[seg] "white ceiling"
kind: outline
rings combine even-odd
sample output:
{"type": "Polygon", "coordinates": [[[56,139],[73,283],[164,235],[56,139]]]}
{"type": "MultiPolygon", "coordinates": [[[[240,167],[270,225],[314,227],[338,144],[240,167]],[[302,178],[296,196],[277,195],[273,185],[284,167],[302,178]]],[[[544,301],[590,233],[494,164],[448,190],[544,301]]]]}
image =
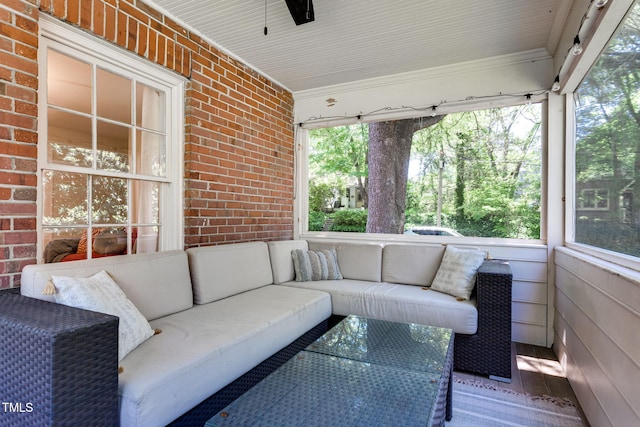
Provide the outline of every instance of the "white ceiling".
{"type": "Polygon", "coordinates": [[[545,50],[551,57],[555,52],[572,0],[313,0],[316,21],[298,26],[293,22],[284,0],[266,0],[268,36],[263,34],[265,23],[265,0],[144,0],[188,28],[293,92],[385,76],[524,52],[545,50]]]}

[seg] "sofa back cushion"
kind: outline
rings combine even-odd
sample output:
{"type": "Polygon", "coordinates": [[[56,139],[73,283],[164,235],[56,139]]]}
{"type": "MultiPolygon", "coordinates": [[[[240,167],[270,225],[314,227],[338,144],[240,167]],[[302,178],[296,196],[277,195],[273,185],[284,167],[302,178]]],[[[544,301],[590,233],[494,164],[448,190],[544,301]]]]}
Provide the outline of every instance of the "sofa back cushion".
{"type": "Polygon", "coordinates": [[[292,251],[295,249],[308,250],[308,244],[306,240],[285,240],[283,241],[275,241],[267,242],[269,252],[274,284],[280,284],[292,281],[295,279],[295,272],[292,257],[292,251]]]}
{"type": "Polygon", "coordinates": [[[437,272],[443,257],[446,247],[441,245],[436,245],[392,244],[388,244],[383,247],[382,264],[382,281],[390,283],[395,283],[422,286],[430,286],[437,272]]]}
{"type": "Polygon", "coordinates": [[[191,308],[193,304],[193,297],[187,257],[184,251],[171,251],[143,254],[117,256],[78,261],[31,265],[24,267],[21,279],[21,293],[26,296],[54,302],[54,295],[43,295],[42,292],[52,275],[87,278],[104,269],[122,289],[127,297],[144,316],[148,321],[191,308]]]}
{"type": "Polygon", "coordinates": [[[309,241],[309,249],[316,251],[335,248],[337,253],[339,267],[344,279],[363,280],[377,282],[381,282],[382,252],[382,244],[360,243],[328,242],[319,242],[309,241]]]}
{"type": "Polygon", "coordinates": [[[273,283],[273,279],[268,247],[265,242],[248,242],[214,246],[210,246],[187,249],[195,302],[197,304],[205,304],[273,283]]]}

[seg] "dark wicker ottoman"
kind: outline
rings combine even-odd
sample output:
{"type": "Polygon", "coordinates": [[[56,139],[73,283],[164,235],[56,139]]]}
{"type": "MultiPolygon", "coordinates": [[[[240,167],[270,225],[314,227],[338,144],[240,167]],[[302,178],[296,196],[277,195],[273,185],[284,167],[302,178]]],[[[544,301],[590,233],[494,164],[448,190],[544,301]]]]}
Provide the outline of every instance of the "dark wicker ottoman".
{"type": "Polygon", "coordinates": [[[22,296],[14,292],[2,291],[0,295],[0,374],[1,393],[0,422],[1,426],[57,426],[70,425],[115,426],[119,424],[117,363],[118,349],[118,317],[69,307],[22,296]]]}
{"type": "Polygon", "coordinates": [[[284,426],[322,425],[369,426],[373,425],[436,426],[442,427],[452,417],[451,380],[454,334],[450,329],[392,322],[349,316],[328,332],[207,421],[206,426],[242,426],[265,425],[284,426]]]}

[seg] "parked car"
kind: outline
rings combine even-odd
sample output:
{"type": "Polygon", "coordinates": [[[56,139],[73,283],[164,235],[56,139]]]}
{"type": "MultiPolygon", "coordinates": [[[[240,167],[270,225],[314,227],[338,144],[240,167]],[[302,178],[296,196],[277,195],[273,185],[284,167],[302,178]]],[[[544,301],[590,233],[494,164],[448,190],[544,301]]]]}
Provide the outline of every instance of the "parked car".
{"type": "Polygon", "coordinates": [[[419,235],[440,236],[444,236],[463,237],[463,235],[452,229],[443,227],[431,226],[415,226],[406,230],[404,234],[409,235],[419,235]]]}

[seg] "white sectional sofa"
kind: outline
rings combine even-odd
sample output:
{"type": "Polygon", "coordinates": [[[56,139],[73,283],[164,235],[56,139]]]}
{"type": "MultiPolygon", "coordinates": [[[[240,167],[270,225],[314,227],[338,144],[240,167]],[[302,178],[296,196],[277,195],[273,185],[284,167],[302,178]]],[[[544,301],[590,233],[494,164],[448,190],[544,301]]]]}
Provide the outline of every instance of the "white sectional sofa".
{"type": "Polygon", "coordinates": [[[41,294],[52,275],[88,277],[102,270],[107,271],[154,328],[162,332],[146,340],[112,368],[115,376],[119,365],[120,426],[162,426],[168,424],[327,319],[331,313],[330,297],[325,292],[290,288],[273,285],[268,248],[264,241],[148,254],[102,258],[93,260],[29,266],[23,270],[21,293],[25,296],[54,301],[54,297],[41,294]]]}
{"type": "Polygon", "coordinates": [[[343,316],[353,314],[385,320],[415,323],[450,328],[455,332],[454,355],[454,369],[468,371],[489,376],[497,380],[511,382],[511,333],[512,273],[508,262],[503,260],[486,260],[477,271],[473,293],[469,300],[462,300],[451,295],[431,290],[429,286],[436,275],[446,250],[446,246],[430,244],[419,244],[355,242],[322,239],[317,241],[309,240],[269,242],[274,282],[291,287],[324,291],[331,294],[333,315],[343,316]],[[307,249],[314,251],[335,249],[343,280],[296,281],[289,255],[293,249],[307,249]]]}
{"type": "Polygon", "coordinates": [[[511,274],[507,263],[492,263],[479,269],[477,290],[469,301],[458,301],[455,297],[426,289],[433,279],[445,251],[445,246],[329,242],[298,241],[256,242],[194,248],[186,250],[27,266],[23,271],[21,293],[26,297],[55,301],[54,296],[42,294],[52,276],[88,277],[103,270],[109,274],[153,328],[161,332],[143,342],[116,364],[122,373],[116,374],[116,366],[108,367],[118,377],[119,419],[122,426],[184,425],[202,422],[324,331],[329,317],[354,314],[386,320],[417,323],[450,328],[456,332],[456,368],[506,377],[510,376],[510,360],[507,374],[502,365],[499,347],[510,346],[511,274]],[[343,280],[296,282],[291,253],[292,249],[317,250],[335,248],[343,280]]]}
{"type": "Polygon", "coordinates": [[[333,314],[344,316],[351,314],[372,318],[398,322],[411,323],[450,328],[456,333],[475,334],[477,330],[478,312],[475,299],[459,301],[451,295],[427,290],[438,270],[446,248],[440,245],[380,244],[332,242],[309,242],[305,240],[268,242],[274,275],[274,283],[301,289],[321,290],[331,294],[333,314]],[[343,279],[300,282],[296,280],[290,252],[295,249],[319,251],[326,249],[335,249],[343,279]]]}

